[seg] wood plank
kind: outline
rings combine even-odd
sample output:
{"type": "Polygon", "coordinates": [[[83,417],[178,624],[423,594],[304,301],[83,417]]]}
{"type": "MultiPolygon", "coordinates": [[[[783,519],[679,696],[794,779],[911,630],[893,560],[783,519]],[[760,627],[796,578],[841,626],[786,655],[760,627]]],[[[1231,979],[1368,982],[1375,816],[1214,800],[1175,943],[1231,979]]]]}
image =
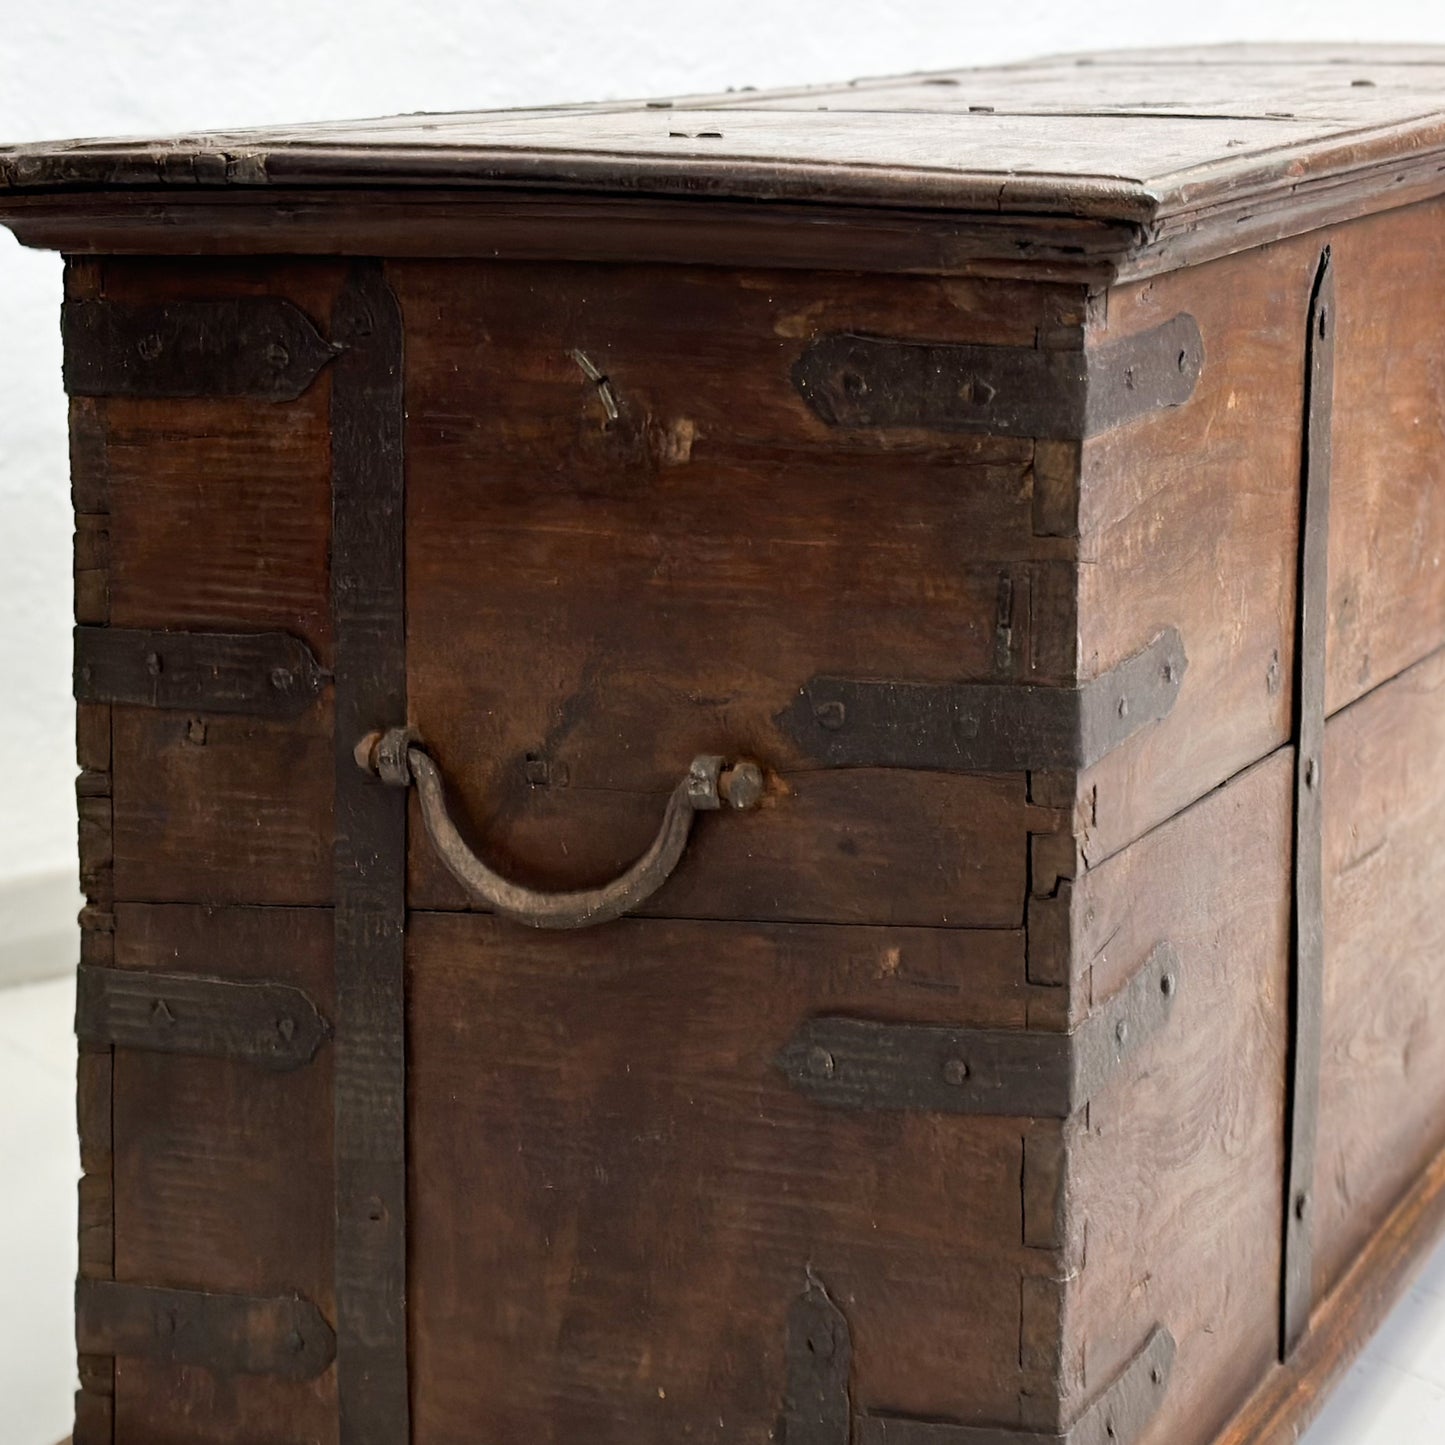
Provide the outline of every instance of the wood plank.
{"type": "Polygon", "coordinates": [[[1445,643],[1445,447],[1441,447],[1439,351],[1421,286],[1445,267],[1445,204],[1431,203],[1337,228],[1328,236],[1338,288],[1333,472],[1335,480],[1330,523],[1330,648],[1327,705],[1332,713],[1445,643]]]}
{"type": "Polygon", "coordinates": [[[1183,310],[1194,316],[1203,336],[1206,362],[1190,402],[1084,443],[1081,475],[1079,611],[1082,670],[1091,677],[1117,664],[1168,625],[1179,629],[1189,663],[1170,717],[1140,732],[1082,776],[1079,787],[1088,809],[1083,848],[1089,861],[1101,861],[1288,739],[1291,723],[1305,335],[1309,293],[1317,268],[1321,239],[1313,237],[1111,291],[1094,343],[1150,327],[1183,310]]]}
{"type": "Polygon", "coordinates": [[[1293,756],[1284,749],[1082,878],[1076,949],[1077,982],[1097,999],[1112,994],[1159,942],[1169,941],[1179,954],[1177,993],[1169,1027],[1135,1054],[1066,1136],[1071,1271],[1066,1288],[1063,1377],[1067,1414],[1075,1413],[1127,1363],[1156,1323],[1165,1323],[1178,1343],[1178,1362],[1148,1438],[1178,1445],[1207,1445],[1277,1357],[1282,1236],[1293,756]]]}
{"type": "MultiPolygon", "coordinates": [[[[656,908],[683,916],[835,919],[1016,926],[1022,915],[1023,780],[810,775],[774,721],[813,674],[1059,681],[1072,659],[1053,646],[1072,596],[1053,576],[1066,571],[1072,538],[1035,535],[1031,442],[829,430],[803,403],[788,374],[807,339],[820,330],[873,330],[1031,345],[1039,335],[1063,347],[1083,320],[1076,292],[913,281],[882,288],[846,278],[634,268],[397,263],[390,270],[408,320],[408,660],[411,719],[442,768],[482,851],[534,886],[577,887],[613,876],[651,841],[666,796],[695,753],[751,754],[777,775],[768,809],[754,817],[706,819],[697,842],[712,868],[689,865],[656,908]],[[1017,843],[983,851],[964,830],[977,824],[1017,843]],[[606,380],[606,392],[573,357],[577,352],[606,380]]],[[[414,828],[411,900],[420,907],[456,907],[462,900],[414,828]]]]}
{"type": "Polygon", "coordinates": [[[751,926],[623,920],[582,935],[543,935],[499,920],[413,913],[407,938],[413,1423],[418,1445],[470,1437],[606,1445],[766,1438],[782,1408],[786,1314],[812,1271],[850,1315],[858,1397],[912,1414],[1015,1421],[1026,1407],[1019,1356],[1021,1279],[1047,1270],[1053,1255],[1022,1244],[1022,1122],[823,1110],[789,1087],[774,1060],[800,1021],[812,1011],[859,1011],[886,1018],[1019,1020],[1025,997],[1020,936],[931,930],[751,926]]]}
{"type": "Polygon", "coordinates": [[[1323,777],[1325,809],[1325,1007],[1317,1169],[1314,1192],[1316,1298],[1336,1284],[1400,1198],[1445,1143],[1445,928],[1437,903],[1445,877],[1445,783],[1439,762],[1445,755],[1445,654],[1438,653],[1334,716],[1327,729],[1323,777]]]}
{"type": "Polygon", "coordinates": [[[1416,293],[1389,278],[1428,274],[1445,260],[1439,235],[1443,205],[1434,203],[1365,219],[1276,246],[1109,292],[1107,318],[1090,341],[1147,327],[1183,309],[1195,315],[1204,336],[1207,361],[1190,403],[1083,444],[1080,604],[1082,667],[1090,675],[1136,650],[1139,636],[1167,618],[1182,634],[1190,662],[1178,702],[1167,721],[1136,736],[1086,775],[1083,786],[1092,801],[1086,855],[1103,858],[1288,737],[1306,308],[1320,249],[1330,246],[1339,294],[1330,552],[1327,707],[1332,713],[1445,643],[1445,464],[1424,421],[1437,410],[1434,349],[1416,293]]]}
{"type": "MultiPolygon", "coordinates": [[[[331,1276],[332,1226],[330,1048],[326,1045],[304,1069],[277,1074],[237,1061],[125,1050],[115,1052],[116,1277],[125,1282],[269,1296],[303,1295],[334,1319],[331,1276]]],[[[335,1369],[305,1383],[258,1376],[229,1377],[201,1367],[122,1357],[116,1364],[117,1438],[167,1445],[236,1445],[262,1438],[283,1445],[337,1441],[335,1369]]],[[[328,1018],[333,1012],[330,911],[324,910],[225,909],[121,904],[117,910],[117,968],[199,973],[238,981],[274,980],[304,989],[328,1018]]]]}

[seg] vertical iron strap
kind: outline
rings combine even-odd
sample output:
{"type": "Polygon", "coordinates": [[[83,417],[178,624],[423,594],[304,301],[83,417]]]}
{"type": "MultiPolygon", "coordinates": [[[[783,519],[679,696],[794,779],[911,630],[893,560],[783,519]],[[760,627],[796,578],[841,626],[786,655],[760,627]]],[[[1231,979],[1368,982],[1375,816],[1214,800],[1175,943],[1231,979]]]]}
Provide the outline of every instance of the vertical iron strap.
{"type": "Polygon", "coordinates": [[[341,1445],[404,1445],[409,1436],[406,1310],[404,964],[406,794],[365,775],[354,762],[355,739],[405,719],[403,492],[403,336],[400,309],[377,260],[355,260],[332,312],[331,338],[339,349],[332,380],[332,603],[335,639],[335,1108],[337,1365],[341,1445]]]}
{"type": "Polygon", "coordinates": [[[1328,247],[1321,257],[1309,309],[1303,442],[1300,561],[1295,676],[1295,747],[1293,908],[1292,912],[1291,1057],[1281,1353],[1287,1359],[1307,1332],[1312,1304],[1314,1181],[1322,1029],[1324,956],[1322,807],[1328,593],[1328,542],[1335,316],[1333,271],[1328,247]]]}

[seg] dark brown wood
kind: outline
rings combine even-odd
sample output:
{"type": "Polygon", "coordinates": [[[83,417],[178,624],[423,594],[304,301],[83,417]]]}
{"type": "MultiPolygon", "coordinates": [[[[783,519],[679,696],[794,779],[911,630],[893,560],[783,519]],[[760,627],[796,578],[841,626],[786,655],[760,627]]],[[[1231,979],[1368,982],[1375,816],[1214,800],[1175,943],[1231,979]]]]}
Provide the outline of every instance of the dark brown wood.
{"type": "Polygon", "coordinates": [[[988,1024],[1025,1017],[1020,937],[995,932],[623,921],[580,935],[545,934],[482,916],[412,914],[408,931],[410,1282],[415,1440],[434,1443],[474,1435],[566,1445],[583,1436],[601,1444],[766,1437],[784,1404],[786,1318],[812,1271],[851,1312],[855,1388],[910,1414],[1016,1424],[1046,1406],[1018,1352],[1020,1281],[1051,1269],[1051,1253],[1026,1247],[1019,1236],[1022,1135],[1017,1121],[933,1115],[851,1115],[817,1106],[794,1091],[773,1062],[802,1015],[825,1009],[896,1018],[988,1024]]]}
{"type": "MultiPolygon", "coordinates": [[[[213,1293],[310,1300],[328,1323],[336,1320],[332,1277],[333,1200],[330,1048],[325,1045],[305,1069],[275,1073],[238,1060],[116,1049],[114,1094],[116,1277],[122,1281],[173,1286],[213,1293]]],[[[128,970],[197,970],[241,984],[279,980],[308,994],[328,1016],[332,1011],[332,923],[329,910],[121,904],[116,908],[114,966],[128,970]]],[[[221,1445],[273,1435],[278,1420],[296,1437],[338,1445],[335,1366],[310,1380],[255,1376],[241,1379],[197,1365],[122,1354],[116,1362],[116,1439],[180,1445],[221,1445]]]]}
{"type": "MultiPolygon", "coordinates": [[[[1029,442],[865,434],[841,443],[792,390],[788,373],[807,335],[840,325],[1013,343],[1077,337],[1083,317],[1076,292],[902,280],[885,289],[847,277],[754,276],[661,268],[538,267],[408,263],[390,271],[408,321],[408,690],[412,721],[442,770],[475,845],[497,869],[534,887],[577,888],[609,879],[645,848],[676,776],[699,751],[757,758],[773,777],[765,808],[699,835],[682,867],[646,910],[660,915],[1017,926],[1023,912],[1022,852],[970,847],[981,820],[1023,843],[1030,821],[1022,782],[825,770],[783,736],[776,719],[816,673],[877,675],[878,661],[911,680],[1064,681],[1071,662],[1055,649],[1055,573],[1066,573],[1072,539],[1034,534],[1029,442]],[[573,352],[586,356],[608,385],[617,420],[573,352]],[[1000,623],[1001,582],[1008,582],[1009,616],[1000,623]]],[[[410,899],[416,907],[459,907],[465,901],[413,828],[410,899]]]]}
{"type": "Polygon", "coordinates": [[[1444,261],[1445,55],[1350,48],[1100,57],[774,93],[0,153],[0,211],[25,239],[86,253],[67,273],[73,444],[82,878],[80,1435],[83,1445],[453,1445],[464,1439],[627,1445],[1073,1440],[1075,1445],[1273,1445],[1301,1420],[1438,1214],[1445,1058],[1439,1045],[1445,542],[1433,281],[1444,261]],[[675,779],[699,753],[757,762],[758,807],[697,824],[676,869],[633,918],[548,936],[471,908],[394,789],[363,771],[379,731],[411,728],[437,762],[468,849],[526,887],[558,891],[607,881],[648,844],[675,779]],[[268,1328],[212,1331],[219,1354],[156,1343],[154,1304],[237,1299],[304,1306],[338,1336],[334,1365],[279,1374],[268,1328]],[[262,717],[224,709],[260,697],[196,640],[295,647],[306,695],[262,717]],[[1327,246],[1337,362],[1326,593],[1320,584],[1321,353],[1303,324],[1327,246]],[[1307,1159],[1313,838],[1323,802],[1324,962],[1316,1159],[1307,1159]],[[989,1114],[957,1110],[986,1046],[1000,1064],[989,1114]],[[270,1049],[273,1011],[307,999],[298,1059],[270,1049]],[[1062,400],[1023,407],[1001,382],[1064,377],[1062,400]],[[1313,1266],[1280,1228],[1303,1185],[1313,1266]],[[1291,905],[1298,895],[1300,987],[1291,999],[1291,905]],[[94,1329],[100,1300],[131,1312],[94,1329]]]}
{"type": "Polygon", "coordinates": [[[331,340],[340,348],[332,390],[332,607],[335,636],[335,936],[336,1000],[335,1081],[337,1366],[341,1445],[404,1445],[408,1438],[406,1083],[404,968],[406,797],[360,770],[353,755],[358,741],[370,733],[404,723],[407,715],[404,615],[403,342],[400,310],[378,262],[354,262],[331,316],[331,340]]]}

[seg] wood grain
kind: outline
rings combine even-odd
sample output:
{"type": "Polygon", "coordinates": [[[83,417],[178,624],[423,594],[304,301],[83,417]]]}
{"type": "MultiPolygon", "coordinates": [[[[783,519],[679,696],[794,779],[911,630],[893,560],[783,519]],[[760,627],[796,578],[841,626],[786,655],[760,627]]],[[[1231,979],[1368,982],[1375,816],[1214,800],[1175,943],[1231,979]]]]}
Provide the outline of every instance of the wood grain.
{"type": "Polygon", "coordinates": [[[1323,777],[1325,808],[1325,998],[1319,1138],[1314,1194],[1316,1298],[1336,1284],[1445,1140],[1445,927],[1435,903],[1445,883],[1445,653],[1436,654],[1337,714],[1327,727],[1323,777]]]}
{"type": "MultiPolygon", "coordinates": [[[[276,1296],[300,1293],[332,1318],[331,1050],[326,1044],[306,1068],[278,1075],[238,1061],[126,1050],[115,1050],[116,1278],[131,1283],[276,1296]]],[[[223,1375],[198,1367],[121,1357],[116,1363],[117,1439],[168,1445],[240,1445],[263,1438],[284,1445],[337,1441],[335,1371],[306,1382],[223,1375]]],[[[117,905],[116,967],[200,974],[240,981],[276,980],[305,990],[327,1018],[333,1015],[330,911],[138,905],[117,905]]]]}
{"type": "Polygon", "coordinates": [[[1076,1269],[1065,1289],[1062,1383],[1069,1415],[1098,1393],[1159,1322],[1171,1329],[1180,1352],[1164,1405],[1136,1445],[1206,1445],[1272,1364],[1278,1341],[1290,904],[1289,844],[1292,815],[1293,758],[1286,749],[1230,783],[1080,880],[1082,919],[1074,947],[1078,983],[1096,999],[1110,996],[1159,942],[1169,941],[1179,953],[1177,996],[1168,1028],[1138,1052],[1091,1102],[1067,1143],[1070,1256],[1076,1269]]]}
{"type": "MultiPolygon", "coordinates": [[[[1056,627],[1069,602],[1070,537],[1035,535],[1031,442],[831,431],[803,404],[788,375],[807,338],[821,330],[878,330],[1029,345],[1079,337],[1079,297],[1067,291],[901,281],[887,288],[850,279],[660,269],[407,264],[391,268],[408,324],[408,659],[411,718],[453,789],[456,806],[493,862],[534,886],[579,887],[612,877],[651,841],[667,794],[696,752],[752,755],[777,776],[768,807],[755,817],[705,820],[698,855],[655,905],[670,915],[1016,926],[1022,916],[1025,815],[1022,779],[809,774],[773,721],[813,674],[1060,681],[1072,661],[1056,627]],[[572,352],[605,376],[616,419],[572,352]],[[983,832],[1010,844],[978,848],[983,832]]],[[[452,907],[462,901],[415,828],[411,859],[413,904],[452,907]]]]}
{"type": "Polygon", "coordinates": [[[413,914],[409,930],[408,1022],[413,1422],[417,1445],[523,1438],[542,1444],[765,1440],[782,1407],[786,1313],[812,1271],[850,1316],[859,1398],[912,1413],[1017,1422],[1023,1409],[1019,1355],[1021,1278],[1047,1269],[1051,1255],[1022,1245],[1020,1122],[921,1115],[852,1114],[818,1108],[788,1085],[773,1059],[807,1013],[843,1010],[896,1018],[1020,1020],[1020,937],[937,930],[772,927],[623,920],[569,939],[482,917],[413,914]]]}

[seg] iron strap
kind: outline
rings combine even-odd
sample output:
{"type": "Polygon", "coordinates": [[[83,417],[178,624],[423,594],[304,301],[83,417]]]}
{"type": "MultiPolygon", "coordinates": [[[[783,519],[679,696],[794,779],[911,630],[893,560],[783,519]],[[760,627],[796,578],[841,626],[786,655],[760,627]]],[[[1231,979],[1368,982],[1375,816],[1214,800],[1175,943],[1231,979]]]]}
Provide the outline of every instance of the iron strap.
{"type": "Polygon", "coordinates": [[[921,429],[1062,440],[1083,439],[1154,411],[1183,404],[1191,397],[1203,364],[1203,342],[1195,319],[1183,313],[1153,329],[1088,350],[1046,350],[1035,347],[925,342],[833,332],[811,341],[793,368],[794,386],[819,418],[832,426],[857,429],[921,429]]]}
{"type": "Polygon", "coordinates": [[[78,1350],[83,1354],[141,1357],[204,1367],[223,1373],[269,1375],[299,1380],[313,1379],[327,1368],[335,1353],[335,1336],[315,1304],[298,1296],[261,1297],[120,1283],[111,1280],[81,1279],[76,1289],[76,1326],[78,1350]]]}
{"type": "Polygon", "coordinates": [[[856,1410],[850,1397],[851,1337],[847,1319],[819,1282],[811,1278],[803,1294],[794,1302],[788,1318],[786,1394],[782,1434],[788,1445],[1127,1445],[1142,1437],[1165,1396],[1177,1351],[1169,1330],[1156,1326],[1134,1358],[1062,1434],[1007,1426],[973,1425],[856,1410]]]}
{"type": "Polygon", "coordinates": [[[1072,1033],[1054,1031],[961,1029],[932,1025],[873,1021],[828,1015],[807,1019],[778,1057],[778,1064],[795,1088],[823,1105],[854,1110],[891,1110],[1032,1117],[1068,1118],[1081,1109],[1121,1063],[1158,1033],[1170,1016],[1180,985],[1178,957],[1168,944],[1160,944],[1126,986],[1100,1006],[1072,1033]]]}
{"type": "Polygon", "coordinates": [[[289,719],[303,712],[321,692],[327,676],[304,640],[284,632],[232,633],[81,626],[74,628],[74,695],[80,703],[112,703],[213,713],[289,719]]]}
{"type": "Polygon", "coordinates": [[[353,758],[356,739],[405,719],[403,476],[403,336],[400,310],[378,260],[353,261],[332,315],[332,338],[339,348],[332,384],[332,602],[335,643],[335,1003],[334,1082],[336,1197],[335,1264],[338,1386],[341,1445],[404,1445],[409,1436],[406,1309],[404,965],[406,794],[362,773],[353,758]]]}
{"type": "Polygon", "coordinates": [[[296,987],[273,982],[248,982],[139,969],[122,969],[81,964],[77,973],[76,1034],[84,1043],[233,1059],[274,1071],[291,1070],[309,1064],[330,1028],[306,993],[296,987]]]}
{"type": "Polygon", "coordinates": [[[805,755],[831,767],[893,767],[948,771],[1079,770],[1093,764],[1140,729],[1169,715],[1177,698],[1188,662],[1181,637],[1171,627],[1141,651],[1093,680],[1076,687],[1004,683],[931,683],[815,676],[775,721],[805,755]]]}
{"type": "Polygon", "coordinates": [[[148,398],[243,397],[285,402],[300,396],[335,353],[302,310],[277,296],[206,301],[173,301],[158,305],[130,305],[102,299],[68,301],[63,308],[64,384],[70,396],[128,396],[148,398]]]}
{"type": "Polygon", "coordinates": [[[1328,247],[1321,257],[1310,303],[1307,335],[1295,677],[1295,749],[1291,1004],[1291,1057],[1281,1353],[1287,1358],[1307,1332],[1313,1297],[1313,1204],[1323,1007],[1323,831],[1322,810],[1328,602],[1328,544],[1335,319],[1333,271],[1328,247]]]}

